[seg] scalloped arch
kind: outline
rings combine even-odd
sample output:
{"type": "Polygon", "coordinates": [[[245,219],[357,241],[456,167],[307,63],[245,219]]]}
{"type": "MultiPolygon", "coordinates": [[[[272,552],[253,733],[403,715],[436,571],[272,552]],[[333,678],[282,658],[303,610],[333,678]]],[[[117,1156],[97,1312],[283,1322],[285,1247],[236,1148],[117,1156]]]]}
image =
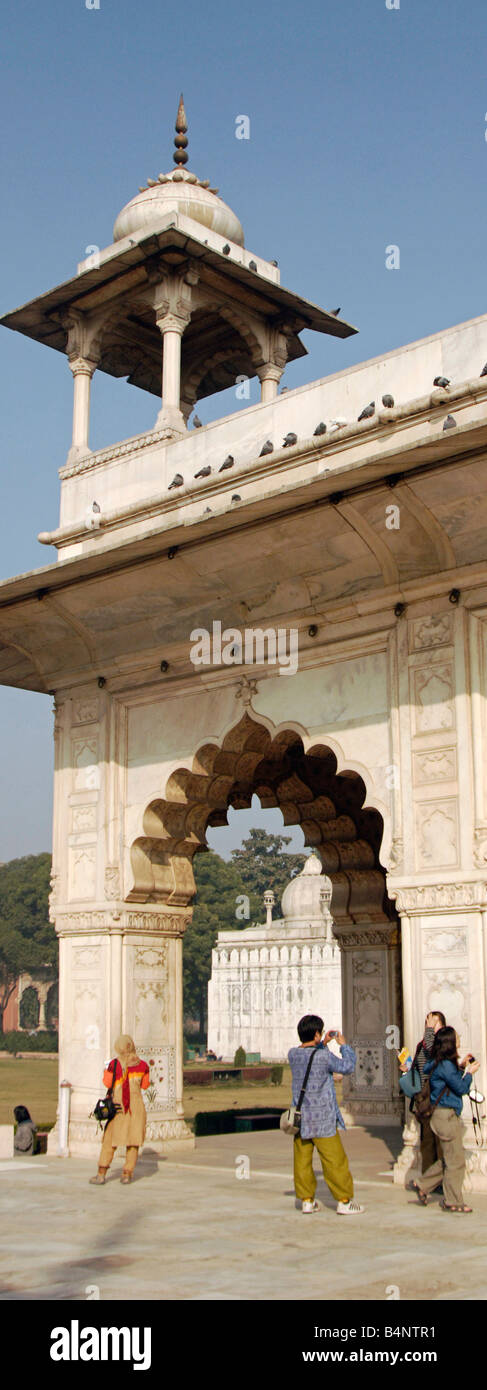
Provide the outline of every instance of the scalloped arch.
{"type": "Polygon", "coordinates": [[[307,845],[315,848],[333,885],[332,913],[336,924],[388,923],[396,914],[387,897],[384,870],[379,861],[384,822],[378,809],[366,805],[366,782],[355,768],[338,766],[337,752],[327,744],[313,742],[305,749],[304,734],[287,725],[275,729],[268,720],[247,712],[231,726],[220,741],[211,740],[199,746],[190,766],[176,767],[169,775],[163,796],[148,803],[143,816],[142,834],[132,844],[131,857],[134,883],[127,900],[188,906],[196,890],[192,862],[194,855],[206,849],[206,828],[226,825],[228,810],[248,808],[255,793],[264,808],[279,807],[286,825],[300,825],[307,845]]]}

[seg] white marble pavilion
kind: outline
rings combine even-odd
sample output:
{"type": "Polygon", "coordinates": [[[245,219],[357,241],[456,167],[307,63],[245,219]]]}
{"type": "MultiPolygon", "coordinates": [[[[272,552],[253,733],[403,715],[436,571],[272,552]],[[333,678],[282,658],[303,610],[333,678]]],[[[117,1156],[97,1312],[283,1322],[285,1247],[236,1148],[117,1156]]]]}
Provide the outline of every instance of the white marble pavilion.
{"type": "Polygon", "coordinates": [[[212,973],[208,988],[208,1047],[225,1060],[232,1060],[238,1047],[242,1045],[247,1053],[260,1052],[262,1060],[282,1061],[286,1058],[289,1048],[297,1043],[296,1023],[304,1013],[315,1013],[323,1017],[326,1027],[341,1027],[342,1004],[340,949],[334,936],[330,905],[332,882],[323,874],[320,859],[312,852],[301,872],[287,884],[281,900],[282,918],[272,919],[273,894],[266,894],[267,923],[233,931],[220,930],[212,958],[212,973]]]}

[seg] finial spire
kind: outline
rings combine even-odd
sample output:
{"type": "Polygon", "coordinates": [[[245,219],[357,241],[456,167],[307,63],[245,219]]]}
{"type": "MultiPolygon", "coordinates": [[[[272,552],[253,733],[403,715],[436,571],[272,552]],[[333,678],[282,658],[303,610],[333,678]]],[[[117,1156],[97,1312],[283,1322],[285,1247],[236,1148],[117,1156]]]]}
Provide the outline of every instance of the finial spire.
{"type": "Polygon", "coordinates": [[[187,125],[183,94],[181,94],[180,99],[175,127],[177,133],[174,142],[177,151],[173,155],[173,161],[177,166],[186,164],[188,160],[188,156],[186,152],[188,141],[186,137],[187,125]]]}

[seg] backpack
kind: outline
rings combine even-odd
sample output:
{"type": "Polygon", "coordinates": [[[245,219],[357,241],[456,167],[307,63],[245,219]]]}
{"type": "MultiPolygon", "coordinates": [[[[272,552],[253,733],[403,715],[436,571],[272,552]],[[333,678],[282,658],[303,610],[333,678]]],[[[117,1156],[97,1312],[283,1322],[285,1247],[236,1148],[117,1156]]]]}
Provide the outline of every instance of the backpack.
{"type": "MultiPolygon", "coordinates": [[[[423,1083],[421,1089],[415,1096],[413,1102],[415,1116],[421,1124],[430,1119],[444,1094],[449,1091],[449,1086],[445,1084],[439,1094],[435,1102],[432,1101],[431,1095],[430,1080],[431,1073],[423,1079],[423,1083]]],[[[434,1070],[440,1064],[436,1063],[434,1070]]]]}

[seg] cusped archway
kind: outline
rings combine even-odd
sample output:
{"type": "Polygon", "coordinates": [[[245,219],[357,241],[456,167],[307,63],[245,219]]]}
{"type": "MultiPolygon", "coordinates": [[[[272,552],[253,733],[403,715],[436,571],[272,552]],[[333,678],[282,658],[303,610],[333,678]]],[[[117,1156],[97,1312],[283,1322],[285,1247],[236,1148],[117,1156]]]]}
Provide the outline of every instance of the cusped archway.
{"type": "Polygon", "coordinates": [[[389,923],[396,913],[387,897],[385,875],[379,860],[384,821],[377,809],[367,807],[364,781],[355,770],[338,770],[336,754],[322,742],[305,751],[302,737],[292,728],[273,733],[247,712],[226,735],[221,744],[206,743],[196,752],[191,768],[177,768],[169,777],[163,798],[151,801],[143,815],[143,834],[132,845],[131,856],[134,884],[128,896],[130,901],[167,903],[173,906],[189,906],[195,890],[192,862],[194,855],[206,849],[206,829],[227,824],[228,809],[248,808],[255,793],[264,808],[279,807],[286,825],[300,825],[307,846],[314,847],[333,886],[333,916],[338,929],[340,924],[389,923]]]}

